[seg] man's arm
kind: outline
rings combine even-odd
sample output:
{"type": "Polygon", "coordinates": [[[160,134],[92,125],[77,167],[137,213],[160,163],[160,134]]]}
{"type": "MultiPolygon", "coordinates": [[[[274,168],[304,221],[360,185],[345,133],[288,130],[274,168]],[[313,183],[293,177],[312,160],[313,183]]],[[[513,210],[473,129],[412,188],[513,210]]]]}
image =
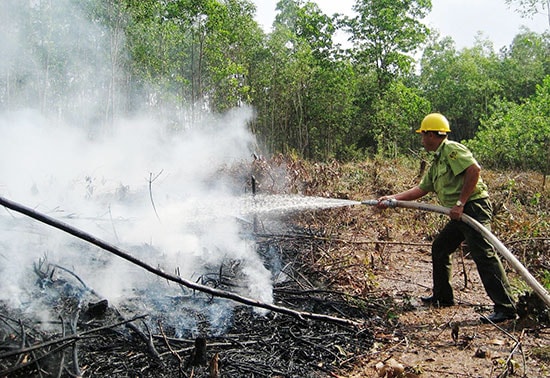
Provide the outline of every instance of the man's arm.
{"type": "Polygon", "coordinates": [[[415,200],[420,198],[427,194],[428,192],[422,189],[418,185],[408,190],[394,195],[383,196],[378,199],[379,203],[378,206],[382,208],[386,208],[382,203],[382,201],[393,199],[398,200],[402,200],[406,201],[415,200]]]}

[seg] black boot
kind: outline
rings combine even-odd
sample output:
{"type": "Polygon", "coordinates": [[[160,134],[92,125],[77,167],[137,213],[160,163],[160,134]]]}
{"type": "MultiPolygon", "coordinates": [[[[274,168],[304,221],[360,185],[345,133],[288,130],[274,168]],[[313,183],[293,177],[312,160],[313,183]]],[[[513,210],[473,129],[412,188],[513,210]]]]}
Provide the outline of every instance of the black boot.
{"type": "Polygon", "coordinates": [[[436,307],[448,307],[453,306],[455,305],[454,300],[445,300],[437,298],[433,296],[429,296],[427,297],[420,297],[421,301],[426,305],[428,305],[436,307]]]}
{"type": "Polygon", "coordinates": [[[491,314],[487,316],[481,316],[480,318],[481,322],[486,324],[493,323],[498,323],[503,322],[509,320],[515,320],[517,317],[516,313],[512,312],[496,311],[491,314]]]}

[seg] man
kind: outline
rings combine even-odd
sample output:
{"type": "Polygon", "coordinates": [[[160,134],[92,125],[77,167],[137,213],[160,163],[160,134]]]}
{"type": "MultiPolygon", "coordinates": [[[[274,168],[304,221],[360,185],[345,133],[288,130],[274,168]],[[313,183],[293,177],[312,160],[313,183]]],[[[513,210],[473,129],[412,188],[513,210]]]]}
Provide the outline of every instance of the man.
{"type": "Polygon", "coordinates": [[[431,192],[435,193],[441,205],[450,208],[450,220],[440,232],[432,244],[433,284],[432,296],[420,298],[425,304],[437,306],[451,306],[455,304],[451,280],[452,266],[451,255],[465,239],[477,267],[481,280],[488,295],[494,304],[494,312],[487,317],[482,316],[481,320],[486,323],[490,321],[496,323],[516,318],[516,310],[512,299],[510,286],[500,259],[489,242],[480,233],[459,220],[463,213],[467,214],[489,229],[492,213],[487,187],[480,177],[480,167],[470,151],[462,144],[448,140],[447,135],[451,130],[447,119],[439,113],[433,113],[426,116],[417,131],[422,137],[422,144],[427,151],[434,152],[434,160],[427,173],[418,185],[404,192],[379,198],[379,208],[385,207],[382,201],[392,199],[408,201],[418,199],[431,192]]]}

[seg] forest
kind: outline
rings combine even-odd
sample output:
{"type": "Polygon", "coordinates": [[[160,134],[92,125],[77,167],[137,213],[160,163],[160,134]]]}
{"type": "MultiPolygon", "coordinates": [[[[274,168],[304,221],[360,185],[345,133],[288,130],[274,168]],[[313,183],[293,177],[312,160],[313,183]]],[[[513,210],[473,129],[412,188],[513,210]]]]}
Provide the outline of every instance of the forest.
{"type": "MultiPolygon", "coordinates": [[[[431,0],[357,0],[353,8],[355,16],[325,15],[314,2],[303,0],[282,0],[277,3],[277,13],[270,33],[265,33],[255,20],[255,6],[251,0],[63,0],[53,1],[2,2],[3,55],[0,79],[0,111],[11,111],[30,104],[42,112],[84,124],[96,133],[108,131],[114,119],[138,113],[159,113],[172,130],[186,130],[207,114],[219,114],[235,108],[251,105],[256,115],[249,125],[262,151],[286,154],[315,161],[352,161],[375,155],[386,157],[416,154],[421,145],[413,132],[424,115],[436,111],[446,115],[452,126],[451,139],[462,141],[472,148],[485,166],[496,169],[533,170],[547,175],[550,164],[550,33],[538,34],[525,28],[506,46],[497,51],[490,40],[479,39],[472,47],[458,49],[449,37],[442,38],[422,22],[431,9],[431,0]],[[337,31],[349,35],[349,46],[343,46],[333,41],[337,31]]],[[[546,1],[509,1],[509,5],[525,12],[548,11],[546,1]]]]}

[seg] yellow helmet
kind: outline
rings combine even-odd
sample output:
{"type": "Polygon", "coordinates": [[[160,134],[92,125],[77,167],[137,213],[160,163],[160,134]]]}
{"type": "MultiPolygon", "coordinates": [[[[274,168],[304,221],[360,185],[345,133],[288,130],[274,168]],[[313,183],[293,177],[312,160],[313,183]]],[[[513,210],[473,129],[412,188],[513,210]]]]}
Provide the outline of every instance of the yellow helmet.
{"type": "Polygon", "coordinates": [[[446,117],[439,113],[431,113],[424,117],[424,119],[422,120],[420,128],[415,132],[420,133],[427,131],[433,131],[437,132],[442,135],[446,135],[446,133],[451,132],[450,128],[449,123],[446,117]]]}

